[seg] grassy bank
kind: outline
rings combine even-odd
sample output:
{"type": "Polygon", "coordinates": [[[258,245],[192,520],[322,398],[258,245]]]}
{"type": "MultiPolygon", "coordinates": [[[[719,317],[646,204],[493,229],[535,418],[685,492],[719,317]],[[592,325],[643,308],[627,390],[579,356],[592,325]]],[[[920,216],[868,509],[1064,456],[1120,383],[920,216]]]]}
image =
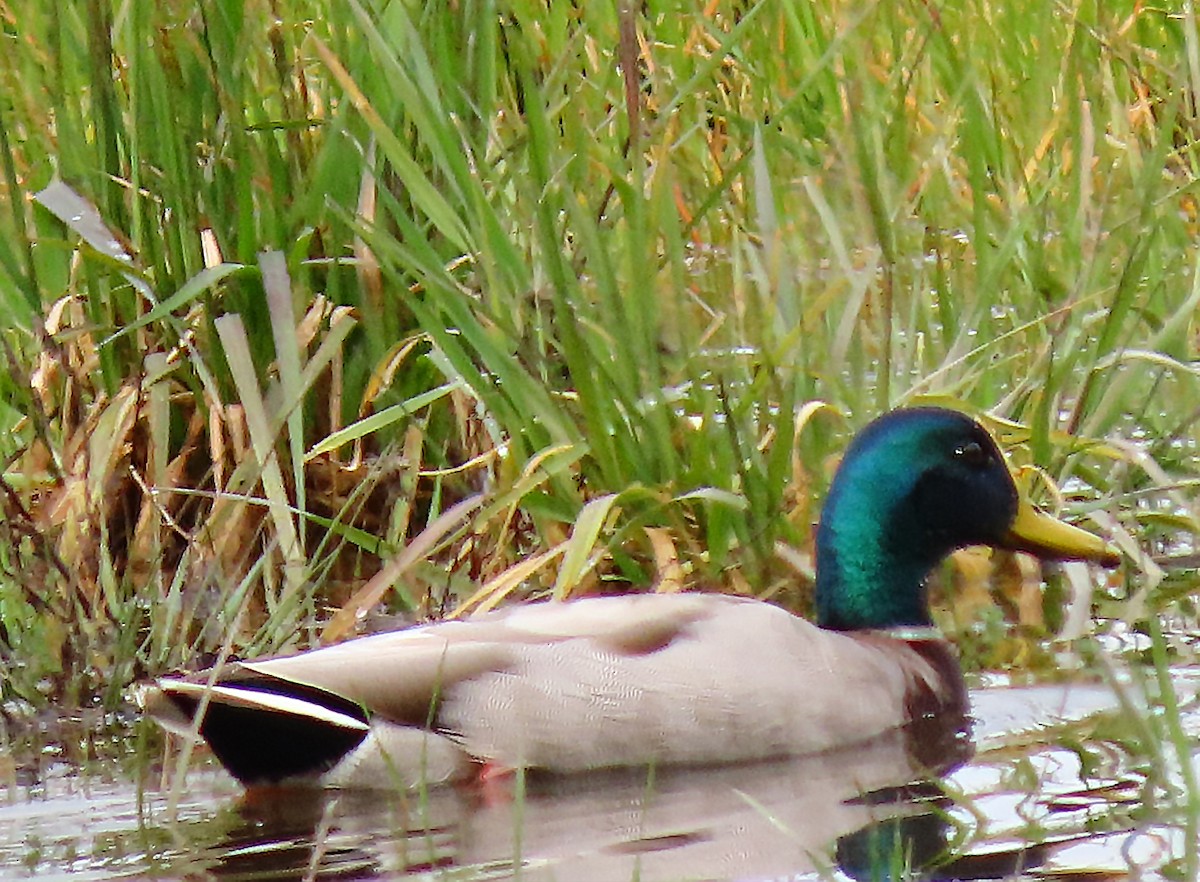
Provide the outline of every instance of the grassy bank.
{"type": "MultiPolygon", "coordinates": [[[[710,8],[519,3],[91,3],[33,5],[5,21],[0,116],[0,339],[8,369],[0,383],[3,518],[0,522],[0,677],[6,698],[115,701],[131,679],[228,650],[250,655],[342,636],[381,607],[420,617],[516,595],[678,587],[752,591],[804,609],[806,553],[833,457],[856,427],[888,407],[932,398],[991,413],[1046,500],[1136,548],[1186,551],[1194,540],[1197,416],[1196,96],[1200,91],[1200,37],[1194,17],[1131,3],[979,3],[943,9],[924,4],[713,4],[710,8]]],[[[1194,581],[1139,559],[1095,601],[1111,614],[1185,607],[1194,581]]]]}

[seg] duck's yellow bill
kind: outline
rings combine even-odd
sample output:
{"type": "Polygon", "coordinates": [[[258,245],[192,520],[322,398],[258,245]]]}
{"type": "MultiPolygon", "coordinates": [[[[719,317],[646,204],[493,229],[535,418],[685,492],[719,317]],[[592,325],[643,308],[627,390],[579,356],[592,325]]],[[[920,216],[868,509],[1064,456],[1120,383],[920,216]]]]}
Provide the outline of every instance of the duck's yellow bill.
{"type": "Polygon", "coordinates": [[[1119,553],[1099,537],[1050,516],[1038,510],[1022,496],[1019,501],[1017,515],[1005,539],[1005,547],[1013,550],[1024,551],[1044,559],[1059,560],[1081,560],[1094,561],[1110,567],[1117,566],[1121,559],[1119,553]]]}

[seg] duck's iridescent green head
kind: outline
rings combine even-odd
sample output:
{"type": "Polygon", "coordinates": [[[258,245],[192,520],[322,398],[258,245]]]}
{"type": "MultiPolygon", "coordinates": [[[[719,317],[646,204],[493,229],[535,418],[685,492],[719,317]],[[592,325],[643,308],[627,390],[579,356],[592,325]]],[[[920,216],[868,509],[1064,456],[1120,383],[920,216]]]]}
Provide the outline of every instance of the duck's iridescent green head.
{"type": "Polygon", "coordinates": [[[1118,556],[1100,539],[1040,513],[1020,496],[1005,460],[987,430],[962,413],[935,407],[896,410],[872,422],[852,442],[833,481],[818,530],[816,600],[819,625],[840,630],[931,625],[924,583],[931,570],[954,549],[977,544],[1028,551],[1048,559],[1087,559],[1115,565],[1118,556]]]}

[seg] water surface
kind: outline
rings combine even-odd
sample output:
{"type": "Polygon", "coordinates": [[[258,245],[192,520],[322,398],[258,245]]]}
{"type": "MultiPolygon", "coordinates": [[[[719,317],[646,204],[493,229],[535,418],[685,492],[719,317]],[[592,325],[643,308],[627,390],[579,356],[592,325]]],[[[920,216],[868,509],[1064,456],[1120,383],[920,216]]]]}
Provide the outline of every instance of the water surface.
{"type": "MultiPolygon", "coordinates": [[[[1051,686],[973,691],[974,736],[969,742],[943,727],[900,733],[806,759],[709,769],[625,770],[584,776],[499,778],[482,785],[437,788],[427,792],[333,793],[280,789],[246,794],[211,762],[197,761],[174,789],[166,785],[158,734],[100,718],[11,739],[0,808],[0,879],[205,879],[588,880],[915,879],[1178,879],[1188,850],[1186,815],[1178,810],[1183,777],[1168,755],[1139,748],[1154,713],[1125,707],[1108,686],[1051,686]]],[[[1194,696],[1197,677],[1186,669],[1177,675],[1181,699],[1194,696]]],[[[1200,731],[1200,716],[1189,710],[1183,720],[1200,731]]]]}

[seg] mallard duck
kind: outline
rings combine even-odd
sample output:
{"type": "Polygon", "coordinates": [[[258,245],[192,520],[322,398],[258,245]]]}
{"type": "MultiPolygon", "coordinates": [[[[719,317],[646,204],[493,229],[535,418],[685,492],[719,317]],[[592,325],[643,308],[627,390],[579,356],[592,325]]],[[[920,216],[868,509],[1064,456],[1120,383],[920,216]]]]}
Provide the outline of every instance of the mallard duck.
{"type": "Polygon", "coordinates": [[[1040,512],[1021,496],[996,442],[980,424],[957,411],[924,407],[892,411],[871,423],[852,441],[834,478],[816,535],[816,624],[760,600],[709,594],[644,594],[519,605],[475,617],[414,627],[285,657],[230,663],[217,670],[161,680],[142,695],[147,712],[171,729],[199,734],[229,771],[245,785],[307,780],[331,786],[391,786],[454,779],[481,765],[566,772],[641,764],[716,764],[814,753],[879,735],[923,716],[964,712],[966,695],[955,651],[933,628],[924,581],[940,560],[959,547],[978,544],[1028,552],[1047,559],[1083,559],[1115,566],[1119,556],[1101,539],[1040,512]]]}

